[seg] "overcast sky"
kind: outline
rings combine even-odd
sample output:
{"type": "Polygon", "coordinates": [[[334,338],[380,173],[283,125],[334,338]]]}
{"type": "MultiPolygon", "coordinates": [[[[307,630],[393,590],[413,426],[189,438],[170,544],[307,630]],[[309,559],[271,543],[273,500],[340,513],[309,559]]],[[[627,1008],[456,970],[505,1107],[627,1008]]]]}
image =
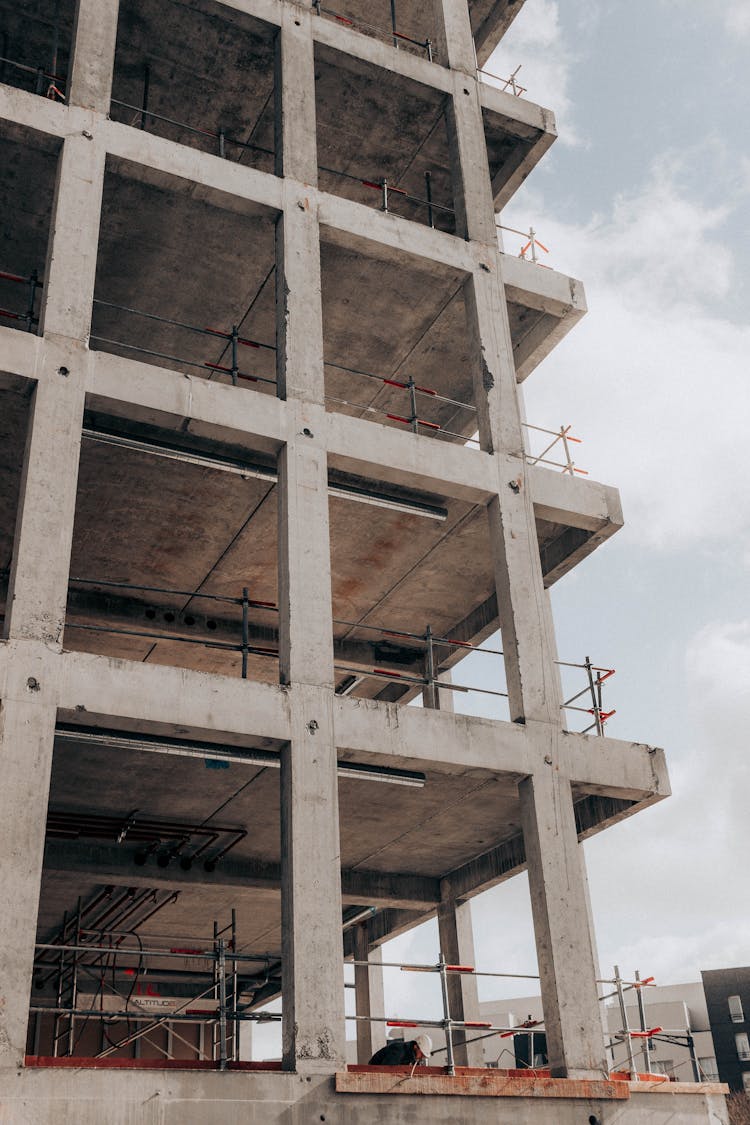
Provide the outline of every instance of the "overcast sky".
{"type": "MultiPolygon", "coordinates": [[[[627,526],[553,588],[553,603],[561,658],[579,660],[585,655],[618,671],[606,690],[617,714],[608,725],[609,734],[666,748],[674,797],[599,835],[585,846],[602,969],[640,970],[663,984],[699,979],[699,969],[750,964],[750,609],[748,605],[750,534],[748,275],[750,271],[750,152],[748,148],[750,13],[749,0],[629,0],[528,0],[486,69],[505,76],[518,66],[527,97],[555,111],[560,137],[501,217],[506,225],[527,229],[532,223],[550,253],[545,262],[584,281],[590,312],[525,383],[528,420],[544,426],[571,422],[584,443],[577,450],[578,464],[621,491],[627,526]]],[[[479,967],[511,972],[537,972],[527,884],[521,876],[472,902],[479,967]]],[[[434,923],[384,947],[394,960],[436,956],[434,923]]],[[[419,979],[420,990],[404,992],[404,975],[394,974],[388,992],[393,1007],[429,1014],[428,977],[419,979]]],[[[523,982],[486,989],[486,998],[529,994],[534,988],[523,982]]]]}

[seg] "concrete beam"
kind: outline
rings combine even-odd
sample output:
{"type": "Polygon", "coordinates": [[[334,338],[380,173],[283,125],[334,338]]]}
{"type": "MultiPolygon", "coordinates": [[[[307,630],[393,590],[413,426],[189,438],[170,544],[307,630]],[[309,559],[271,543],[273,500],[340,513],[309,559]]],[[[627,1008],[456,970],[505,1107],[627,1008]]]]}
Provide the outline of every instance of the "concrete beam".
{"type": "Polygon", "coordinates": [[[403,263],[410,255],[467,273],[474,266],[473,252],[461,238],[414,222],[389,212],[383,213],[360,203],[323,192],[317,194],[317,210],[322,227],[321,238],[325,241],[343,245],[366,254],[375,254],[380,258],[388,257],[397,264],[403,263]]]}
{"type": "Polygon", "coordinates": [[[43,345],[41,338],[34,334],[20,332],[16,329],[0,326],[0,364],[4,385],[8,385],[7,375],[14,379],[19,376],[30,381],[35,379],[43,345]]]}
{"type": "MultiPolygon", "coordinates": [[[[176,864],[164,869],[157,866],[152,862],[144,866],[134,865],[132,847],[74,841],[61,841],[49,837],[45,849],[44,868],[46,872],[73,874],[105,884],[177,890],[222,887],[235,898],[248,898],[258,889],[281,891],[281,864],[248,859],[224,858],[214,872],[206,873],[198,863],[189,871],[184,871],[176,864]]],[[[372,871],[341,871],[342,902],[347,905],[373,906],[409,910],[432,909],[441,900],[438,879],[412,875],[388,875],[372,871]]]]}
{"type": "Polygon", "coordinates": [[[327,417],[329,466],[338,470],[409,488],[435,492],[472,503],[487,503],[493,491],[494,475],[491,458],[475,449],[432,439],[337,413],[329,413],[327,417]]]}
{"type": "Polygon", "coordinates": [[[492,4],[489,12],[475,34],[475,40],[477,64],[481,67],[485,64],[516,16],[520,11],[525,0],[499,0],[492,4]]]}
{"type": "Polygon", "coordinates": [[[357,59],[383,69],[387,73],[392,73],[447,94],[451,88],[451,78],[446,68],[410,52],[396,49],[391,44],[380,41],[328,19],[320,18],[313,21],[312,28],[313,36],[316,42],[346,54],[351,67],[351,59],[357,59]]]}
{"type": "Polygon", "coordinates": [[[88,409],[114,414],[142,422],[186,431],[257,451],[277,453],[286,438],[286,416],[284,404],[277,397],[245,389],[239,394],[233,387],[139,361],[103,352],[92,352],[86,387],[88,409]]]}
{"type": "Polygon", "coordinates": [[[282,202],[282,185],[277,177],[245,165],[210,154],[117,122],[99,120],[98,126],[110,157],[111,168],[131,178],[173,191],[186,191],[194,198],[223,209],[244,214],[256,214],[260,206],[278,212],[282,202]]]}
{"type": "Polygon", "coordinates": [[[291,734],[289,692],[280,687],[165,666],[150,665],[83,653],[65,652],[62,657],[62,669],[58,705],[66,715],[87,723],[128,729],[128,724],[137,723],[139,730],[155,730],[182,736],[188,731],[195,737],[216,741],[227,735],[231,745],[248,735],[248,725],[254,729],[255,737],[288,740],[291,734]]]}

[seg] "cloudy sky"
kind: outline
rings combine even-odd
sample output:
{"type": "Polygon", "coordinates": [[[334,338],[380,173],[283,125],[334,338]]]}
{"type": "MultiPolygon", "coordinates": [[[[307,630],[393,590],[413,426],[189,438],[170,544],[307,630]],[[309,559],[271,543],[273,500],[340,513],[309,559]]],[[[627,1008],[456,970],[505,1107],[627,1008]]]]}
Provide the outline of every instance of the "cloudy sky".
{"type": "MultiPolygon", "coordinates": [[[[674,796],[586,844],[601,966],[607,973],[615,962],[665,984],[698,979],[700,968],[750,964],[750,612],[749,323],[750,151],[748,147],[750,8],[749,0],[639,0],[528,0],[487,69],[505,76],[518,66],[527,97],[556,111],[560,138],[501,217],[508,226],[535,229],[550,252],[544,262],[584,280],[590,312],[525,384],[528,421],[545,426],[571,422],[583,440],[576,459],[596,479],[620,487],[627,527],[553,588],[560,657],[593,660],[618,670],[607,691],[617,714],[608,725],[610,735],[660,745],[667,751],[674,796]]],[[[479,967],[534,973],[537,969],[525,876],[472,902],[479,967]]],[[[433,924],[384,947],[392,959],[434,957],[438,946],[433,924]]],[[[413,1005],[402,975],[395,973],[388,994],[395,1009],[413,1005]]],[[[487,998],[529,994],[528,983],[487,990],[487,998]]],[[[420,1015],[432,1008],[424,976],[417,996],[420,1015]]]]}

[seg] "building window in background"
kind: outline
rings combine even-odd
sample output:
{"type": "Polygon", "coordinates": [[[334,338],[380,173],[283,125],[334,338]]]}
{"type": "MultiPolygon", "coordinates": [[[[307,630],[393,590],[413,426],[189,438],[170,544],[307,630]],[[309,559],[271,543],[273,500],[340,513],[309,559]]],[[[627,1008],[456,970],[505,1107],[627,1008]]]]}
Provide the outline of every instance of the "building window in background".
{"type": "Polygon", "coordinates": [[[744,1022],[744,1015],[741,997],[738,995],[728,996],[728,1003],[731,1021],[735,1023],[740,1023],[744,1022]]]}
{"type": "Polygon", "coordinates": [[[698,1059],[699,1069],[702,1081],[706,1081],[715,1082],[719,1081],[719,1076],[715,1057],[710,1056],[698,1059]]]}
{"type": "Polygon", "coordinates": [[[742,1032],[735,1035],[736,1048],[739,1059],[745,1061],[750,1061],[750,1041],[747,1033],[742,1032]]]}

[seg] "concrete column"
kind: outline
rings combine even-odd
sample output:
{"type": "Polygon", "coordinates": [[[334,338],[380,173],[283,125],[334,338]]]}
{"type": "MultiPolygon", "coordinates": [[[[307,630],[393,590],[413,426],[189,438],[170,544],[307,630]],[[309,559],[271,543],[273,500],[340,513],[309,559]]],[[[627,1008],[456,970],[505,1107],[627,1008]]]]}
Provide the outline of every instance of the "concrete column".
{"type": "Polygon", "coordinates": [[[476,77],[476,56],[468,9],[467,0],[433,0],[437,33],[437,45],[441,58],[446,58],[451,69],[465,72],[469,76],[476,77]]]}
{"type": "Polygon", "coordinates": [[[44,340],[28,436],[8,600],[10,609],[5,631],[9,636],[37,638],[59,646],[65,614],[68,571],[73,525],[88,352],[84,342],[89,333],[95,276],[105,152],[95,139],[75,134],[66,138],[59,162],[45,279],[42,321],[44,340]]]}
{"type": "Polygon", "coordinates": [[[276,224],[276,253],[277,377],[279,398],[295,397],[323,406],[325,390],[323,360],[323,344],[319,231],[318,222],[307,199],[301,196],[291,199],[276,224]]]}
{"type": "Polygon", "coordinates": [[[603,1026],[596,985],[596,954],[590,926],[587,900],[569,781],[556,770],[553,761],[547,767],[521,782],[519,786],[522,825],[526,854],[550,1066],[553,1077],[600,1078],[606,1071],[603,1026]]]}
{"type": "Polygon", "coordinates": [[[495,247],[497,237],[492,190],[488,163],[474,45],[466,0],[435,0],[440,55],[447,58],[453,75],[453,93],[446,106],[446,120],[451,161],[454,202],[456,214],[457,234],[495,247]]]}
{"type": "MultiPolygon", "coordinates": [[[[355,928],[354,941],[355,961],[368,963],[364,965],[354,965],[356,1016],[383,1017],[385,1008],[382,961],[382,951],[378,948],[370,949],[367,924],[360,924],[355,928]]],[[[386,1041],[385,1024],[380,1022],[368,1022],[359,1019],[356,1026],[357,1034],[357,1060],[359,1064],[366,1065],[374,1054],[386,1041]]]]}
{"type": "Polygon", "coordinates": [[[72,341],[45,340],[41,376],[35,390],[29,425],[9,586],[5,628],[7,637],[34,639],[59,648],[61,644],[66,610],[70,552],[72,542],[84,398],[86,354],[83,346],[72,341]]]}
{"type": "MultiPolygon", "coordinates": [[[[449,880],[443,879],[440,886],[441,900],[437,913],[440,948],[443,955],[448,963],[475,966],[475,955],[470,904],[457,902],[452,893],[449,880]]],[[[448,975],[448,992],[451,1017],[458,1020],[480,1020],[477,978],[472,974],[448,975]]],[[[481,1042],[465,1042],[482,1033],[457,1031],[454,1038],[454,1055],[456,1066],[483,1066],[483,1052],[481,1042]]]]}
{"type": "Polygon", "coordinates": [[[104,114],[109,113],[118,17],[119,0],[78,0],[73,36],[73,48],[69,95],[70,104],[92,109],[104,114]]]}
{"type": "Polygon", "coordinates": [[[289,1070],[330,1073],[341,1067],[345,1060],[343,953],[335,747],[333,743],[332,692],[310,685],[294,684],[292,704],[292,740],[282,753],[281,774],[282,926],[282,1030],[284,1067],[289,1070]]]}
{"type": "MultiPolygon", "coordinates": [[[[289,396],[324,404],[324,386],[319,230],[317,216],[303,190],[288,183],[283,213],[278,220],[276,234],[277,377],[279,397],[289,396]]],[[[315,105],[315,82],[311,10],[285,6],[276,44],[276,112],[275,119],[276,173],[304,184],[317,185],[317,151],[315,105]]]]}
{"type": "Polygon", "coordinates": [[[470,343],[475,366],[475,395],[482,446],[496,453],[498,496],[487,506],[511,717],[514,722],[535,719],[559,722],[559,690],[554,658],[554,637],[546,610],[546,599],[540,562],[535,520],[524,460],[520,413],[506,306],[499,270],[499,254],[492,251],[465,286],[465,301],[470,343]]]}
{"type": "Polygon", "coordinates": [[[278,220],[276,242],[277,366],[279,397],[287,399],[287,441],[279,460],[279,630],[281,683],[289,685],[293,737],[282,757],[282,915],[283,1054],[285,1068],[329,1073],[344,1063],[345,1045],[342,920],[340,882],[338,792],[333,720],[333,655],[319,235],[318,221],[303,190],[292,182],[317,183],[313,42],[310,10],[289,7],[282,15],[276,58],[276,136],[277,172],[287,178],[283,213],[278,220]]]}
{"type": "Polygon", "coordinates": [[[53,682],[53,663],[43,646],[25,644],[8,663],[7,680],[0,706],[0,921],[0,1068],[20,1066],[25,1053],[28,1013],[45,836],[46,814],[56,714],[56,686],[53,682]]]}
{"type": "Polygon", "coordinates": [[[45,278],[40,330],[46,335],[53,334],[87,340],[90,329],[95,278],[106,151],[93,134],[79,134],[66,137],[59,161],[45,278]]]}
{"type": "Polygon", "coordinates": [[[314,44],[312,33],[312,14],[310,9],[284,5],[281,14],[281,27],[276,39],[275,80],[276,99],[275,128],[276,173],[316,187],[318,180],[315,99],[314,44]]]}

